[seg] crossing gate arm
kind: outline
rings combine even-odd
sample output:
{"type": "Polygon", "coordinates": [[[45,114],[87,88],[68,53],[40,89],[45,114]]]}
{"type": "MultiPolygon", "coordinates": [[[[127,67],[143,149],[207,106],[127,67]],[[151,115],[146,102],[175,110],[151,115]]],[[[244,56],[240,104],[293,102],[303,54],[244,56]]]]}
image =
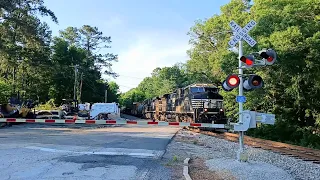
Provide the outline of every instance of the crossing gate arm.
{"type": "Polygon", "coordinates": [[[199,127],[220,128],[226,128],[226,124],[220,124],[200,123],[195,123],[179,122],[175,122],[155,121],[147,121],[141,120],[143,121],[127,120],[83,120],[63,119],[29,119],[9,118],[0,118],[0,122],[5,122],[12,123],[16,122],[27,123],[45,123],[66,124],[99,124],[104,125],[102,124],[111,125],[143,125],[147,126],[151,125],[162,126],[173,126],[182,127],[186,126],[195,127],[199,127]]]}

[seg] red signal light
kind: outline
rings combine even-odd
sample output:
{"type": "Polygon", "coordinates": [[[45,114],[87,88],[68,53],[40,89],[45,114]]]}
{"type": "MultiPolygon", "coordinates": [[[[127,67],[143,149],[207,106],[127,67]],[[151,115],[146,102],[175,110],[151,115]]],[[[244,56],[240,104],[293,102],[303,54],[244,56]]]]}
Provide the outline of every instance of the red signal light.
{"type": "Polygon", "coordinates": [[[264,50],[263,50],[259,52],[261,57],[265,59],[266,65],[270,65],[274,64],[277,58],[277,55],[275,51],[271,49],[266,50],[265,48],[264,50]]]}
{"type": "Polygon", "coordinates": [[[230,74],[222,84],[222,88],[226,91],[233,91],[231,90],[239,86],[240,82],[240,77],[239,79],[238,75],[234,74],[231,75],[230,74]]]}
{"type": "Polygon", "coordinates": [[[240,81],[239,80],[238,76],[234,77],[230,77],[228,80],[228,83],[232,86],[238,85],[236,84],[240,81]]]}
{"type": "Polygon", "coordinates": [[[240,58],[240,62],[241,60],[244,64],[245,63],[246,68],[251,68],[254,64],[254,56],[250,54],[251,55],[245,56],[241,56],[240,58]]]}
{"type": "Polygon", "coordinates": [[[227,79],[227,83],[229,86],[230,87],[237,87],[238,86],[240,82],[240,78],[236,75],[230,75],[227,79]]]}
{"type": "Polygon", "coordinates": [[[241,61],[250,66],[253,65],[253,61],[249,59],[244,56],[243,55],[240,59],[241,61]]]}
{"type": "Polygon", "coordinates": [[[272,62],[274,58],[272,57],[268,57],[267,60],[268,62],[272,62]]]}

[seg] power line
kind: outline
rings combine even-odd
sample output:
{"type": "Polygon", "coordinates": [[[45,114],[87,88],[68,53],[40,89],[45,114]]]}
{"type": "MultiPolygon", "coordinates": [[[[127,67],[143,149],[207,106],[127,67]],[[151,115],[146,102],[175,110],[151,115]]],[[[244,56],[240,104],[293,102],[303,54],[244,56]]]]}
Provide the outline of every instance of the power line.
{"type": "Polygon", "coordinates": [[[125,77],[137,79],[142,79],[142,80],[146,78],[140,78],[142,77],[138,78],[140,77],[127,76],[119,74],[119,77],[122,77],[120,76],[125,77]]]}
{"type": "Polygon", "coordinates": [[[134,88],[136,87],[132,87],[131,85],[131,87],[123,85],[118,84],[118,86],[130,88],[134,88]]]}

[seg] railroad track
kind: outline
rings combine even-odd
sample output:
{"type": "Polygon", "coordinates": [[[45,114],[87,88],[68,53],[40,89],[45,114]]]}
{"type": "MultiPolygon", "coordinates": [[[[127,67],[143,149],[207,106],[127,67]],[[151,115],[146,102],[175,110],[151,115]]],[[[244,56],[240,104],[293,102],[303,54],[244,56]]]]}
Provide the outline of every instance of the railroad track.
{"type": "MultiPolygon", "coordinates": [[[[272,151],[275,152],[285,155],[297,158],[305,161],[309,161],[318,164],[320,164],[320,150],[317,150],[309,148],[298,146],[288,144],[284,143],[267,140],[245,136],[244,139],[244,144],[251,146],[255,148],[259,148],[272,151]]],[[[189,130],[203,134],[216,137],[230,141],[235,142],[239,142],[239,135],[237,134],[225,132],[221,132],[219,133],[201,130],[200,130],[196,128],[188,128],[189,130]]]]}

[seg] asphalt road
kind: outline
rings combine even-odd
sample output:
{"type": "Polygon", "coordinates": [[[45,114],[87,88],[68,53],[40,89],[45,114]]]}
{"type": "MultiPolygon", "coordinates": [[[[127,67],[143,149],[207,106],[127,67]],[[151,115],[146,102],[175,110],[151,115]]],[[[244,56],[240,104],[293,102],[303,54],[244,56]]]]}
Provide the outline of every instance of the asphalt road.
{"type": "Polygon", "coordinates": [[[50,125],[40,124],[22,124],[0,129],[0,167],[1,175],[0,179],[24,179],[28,180],[35,179],[55,180],[66,179],[105,179],[112,180],[162,179],[160,180],[170,179],[170,172],[161,161],[161,157],[165,152],[166,147],[172,137],[178,129],[173,127],[146,127],[129,125],[120,127],[109,127],[99,128],[95,125],[67,125],[63,126],[54,124],[50,125]]]}

